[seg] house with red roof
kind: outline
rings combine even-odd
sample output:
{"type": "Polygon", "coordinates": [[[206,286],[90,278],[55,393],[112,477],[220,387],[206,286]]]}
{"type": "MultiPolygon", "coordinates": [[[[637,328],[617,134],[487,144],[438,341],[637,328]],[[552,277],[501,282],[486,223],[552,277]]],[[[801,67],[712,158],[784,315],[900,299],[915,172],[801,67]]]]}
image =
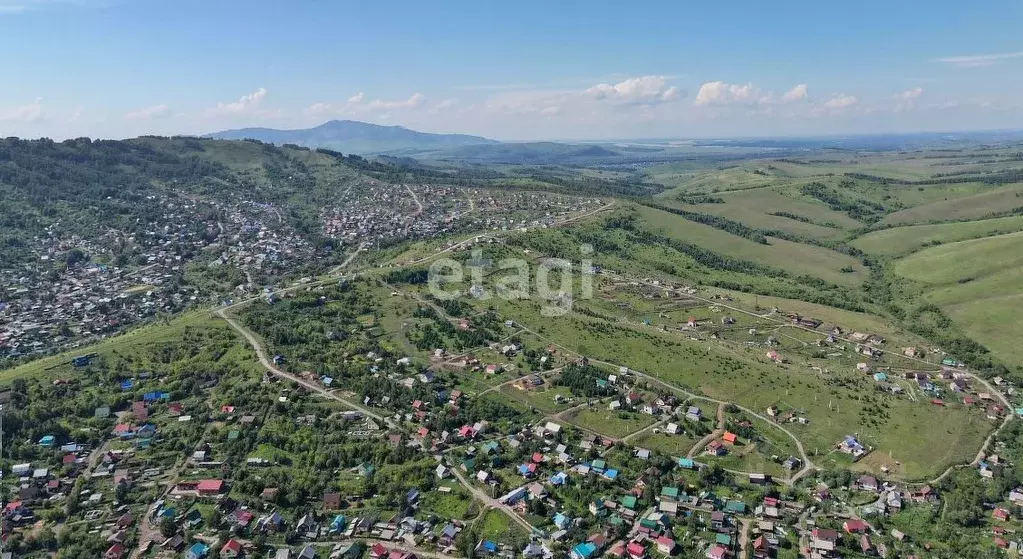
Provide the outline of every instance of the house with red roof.
{"type": "Polygon", "coordinates": [[[721,441],[715,439],[709,442],[706,447],[706,452],[713,456],[720,456],[726,454],[727,450],[721,441]]]}
{"type": "Polygon", "coordinates": [[[706,551],[705,557],[708,559],[726,559],[728,556],[728,550],[723,545],[715,544],[706,551]]]}
{"type": "Polygon", "coordinates": [[[762,534],[753,541],[752,548],[752,555],[753,559],[769,559],[771,552],[770,545],[764,536],[762,534]]]}
{"type": "Polygon", "coordinates": [[[1009,520],[1010,514],[1008,510],[1004,508],[998,507],[994,509],[992,514],[993,518],[1004,522],[1009,520]]]}
{"type": "Polygon", "coordinates": [[[214,479],[200,480],[196,487],[196,491],[203,496],[215,496],[220,494],[223,492],[224,484],[224,480],[214,479]]]}
{"type": "Polygon", "coordinates": [[[386,557],[389,553],[387,549],[379,543],[375,543],[370,549],[370,557],[373,559],[382,559],[386,557]]]}
{"type": "Polygon", "coordinates": [[[241,543],[232,538],[228,540],[220,550],[219,555],[222,559],[232,559],[240,557],[244,554],[241,543]]]}
{"type": "Polygon", "coordinates": [[[722,437],[723,442],[727,444],[735,444],[738,440],[737,434],[730,432],[726,431],[722,437]]]}
{"type": "Polygon", "coordinates": [[[676,548],[676,542],[672,538],[662,535],[657,538],[655,542],[659,552],[668,555],[674,555],[676,548]]]}
{"type": "Polygon", "coordinates": [[[646,556],[646,549],[641,543],[634,541],[630,541],[626,546],[626,552],[631,559],[644,559],[646,556]]]}
{"type": "Polygon", "coordinates": [[[120,559],[124,556],[125,552],[124,546],[120,543],[115,543],[109,548],[108,548],[104,554],[104,559],[120,559]]]}
{"type": "Polygon", "coordinates": [[[826,555],[836,550],[838,541],[840,536],[838,532],[830,529],[814,528],[811,533],[811,548],[817,551],[822,555],[826,555]]]}
{"type": "Polygon", "coordinates": [[[846,533],[851,534],[860,534],[865,532],[868,528],[867,524],[863,520],[859,519],[851,519],[843,522],[843,529],[846,533]]]}

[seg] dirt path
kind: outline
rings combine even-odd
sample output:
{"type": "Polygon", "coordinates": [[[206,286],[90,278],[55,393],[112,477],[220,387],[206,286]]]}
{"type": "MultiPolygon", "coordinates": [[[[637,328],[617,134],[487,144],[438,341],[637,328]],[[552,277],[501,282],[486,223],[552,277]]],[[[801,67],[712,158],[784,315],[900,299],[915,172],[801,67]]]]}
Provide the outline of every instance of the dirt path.
{"type": "Polygon", "coordinates": [[[475,498],[483,503],[486,507],[501,510],[507,514],[510,518],[524,528],[530,535],[538,530],[521,517],[509,506],[489,496],[485,492],[471,484],[456,467],[450,470],[455,477],[475,498]]]}
{"type": "Polygon", "coordinates": [[[722,403],[718,405],[717,414],[717,424],[715,428],[712,432],[701,439],[693,446],[687,454],[687,458],[692,459],[712,440],[716,439],[724,434],[724,418],[725,404],[722,403]]]}
{"type": "Polygon", "coordinates": [[[409,217],[416,218],[424,212],[424,207],[416,193],[415,193],[407,183],[404,186],[413,199],[418,208],[416,212],[409,217]]]}

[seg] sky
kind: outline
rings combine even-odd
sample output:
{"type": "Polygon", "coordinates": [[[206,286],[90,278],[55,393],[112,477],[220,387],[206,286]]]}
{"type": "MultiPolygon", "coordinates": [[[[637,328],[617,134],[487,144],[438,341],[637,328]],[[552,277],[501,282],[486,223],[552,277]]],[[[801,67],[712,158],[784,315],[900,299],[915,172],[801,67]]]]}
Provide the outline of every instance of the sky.
{"type": "Polygon", "coordinates": [[[853,3],[746,0],[724,2],[561,0],[472,1],[162,0],[0,0],[0,136],[125,138],[146,134],[198,134],[239,127],[305,128],[333,119],[350,119],[427,131],[477,134],[503,140],[574,140],[873,134],[899,132],[1023,129],[1023,1],[863,0],[853,3]]]}

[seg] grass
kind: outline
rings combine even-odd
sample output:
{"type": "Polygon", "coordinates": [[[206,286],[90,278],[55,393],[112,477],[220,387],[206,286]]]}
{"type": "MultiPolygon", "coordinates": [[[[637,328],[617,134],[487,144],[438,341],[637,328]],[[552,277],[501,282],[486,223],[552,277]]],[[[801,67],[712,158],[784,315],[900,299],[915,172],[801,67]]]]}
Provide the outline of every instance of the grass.
{"type": "Polygon", "coordinates": [[[821,204],[796,199],[783,193],[788,189],[761,188],[757,189],[721,194],[724,204],[676,205],[684,209],[718,215],[741,222],[751,227],[767,230],[781,230],[794,234],[814,238],[828,239],[841,237],[845,231],[862,227],[860,223],[843,213],[834,211],[821,204]],[[780,212],[792,214],[808,219],[811,223],[772,214],[780,212]],[[822,224],[836,226],[831,227],[822,224]]]}
{"type": "Polygon", "coordinates": [[[827,333],[823,328],[828,325],[838,325],[846,332],[856,331],[881,335],[889,340],[889,345],[893,347],[903,347],[913,345],[921,345],[925,342],[917,336],[907,332],[891,321],[872,314],[850,311],[803,301],[778,297],[760,296],[732,291],[714,290],[726,294],[734,300],[727,305],[758,313],[768,312],[775,307],[779,309],[779,313],[770,316],[776,320],[787,321],[783,313],[794,312],[805,317],[815,318],[824,321],[818,338],[826,337],[827,333]],[[761,310],[755,310],[758,304],[761,310]]]}
{"type": "Polygon", "coordinates": [[[693,222],[665,211],[642,206],[637,211],[645,228],[662,235],[692,243],[721,254],[752,261],[772,267],[785,269],[796,275],[811,275],[841,285],[853,286],[861,284],[869,273],[859,260],[826,248],[769,237],[769,244],[765,245],[726,232],[707,225],[693,222]],[[842,268],[852,268],[852,273],[841,272],[842,268]]]}
{"type": "MultiPolygon", "coordinates": [[[[544,319],[539,314],[539,304],[529,301],[507,302],[498,302],[500,314],[537,328],[541,334],[556,340],[582,354],[642,371],[695,393],[740,404],[762,414],[769,405],[778,405],[783,409],[798,408],[810,421],[809,425],[787,424],[786,428],[793,432],[811,453],[816,449],[824,456],[843,435],[858,432],[882,452],[889,452],[906,466],[898,474],[906,478],[918,478],[937,473],[959,458],[969,461],[992,426],[984,421],[973,421],[980,412],[950,407],[941,407],[875,392],[872,380],[848,367],[824,375],[798,363],[781,366],[768,364],[762,348],[716,342],[691,341],[679,334],[659,332],[651,328],[609,325],[598,319],[569,315],[556,320],[544,319]],[[881,409],[886,417],[878,417],[875,408],[881,409]],[[949,426],[958,426],[949,434],[949,426]]],[[[571,421],[614,437],[640,430],[645,425],[634,423],[623,425],[609,420],[607,409],[594,409],[571,421]]]]}
{"type": "Polygon", "coordinates": [[[562,411],[579,403],[569,403],[576,399],[567,387],[554,387],[545,384],[542,388],[531,390],[521,390],[511,385],[503,386],[499,391],[508,397],[531,406],[545,413],[552,413],[562,411]],[[560,395],[563,399],[561,404],[554,401],[555,395],[560,395]]]}
{"type": "Polygon", "coordinates": [[[1020,248],[1023,237],[1023,232],[1009,234],[959,242],[923,250],[896,262],[895,269],[897,274],[924,284],[927,288],[926,299],[936,304],[972,338],[985,345],[999,357],[1017,365],[1023,364],[1023,348],[1018,341],[1023,335],[1023,324],[1017,319],[1023,310],[1023,275],[1018,274],[1023,262],[1023,252],[1020,248]]]}
{"type": "Polygon", "coordinates": [[[514,545],[528,537],[526,531],[517,523],[507,516],[505,512],[491,508],[485,515],[481,521],[480,526],[480,535],[481,539],[514,545]]]}
{"type": "Polygon", "coordinates": [[[443,493],[436,491],[429,492],[422,498],[421,509],[432,512],[443,518],[460,519],[466,519],[471,507],[472,499],[456,484],[445,484],[453,490],[448,493],[443,493]]]}
{"type": "Polygon", "coordinates": [[[954,197],[920,205],[893,213],[880,222],[883,225],[901,225],[945,221],[979,219],[1023,205],[1023,185],[1013,185],[964,196],[954,197]]]}
{"type": "Polygon", "coordinates": [[[1023,231],[1023,216],[1012,216],[1001,218],[940,224],[898,227],[871,232],[850,243],[857,248],[872,255],[891,256],[905,255],[928,246],[1023,231]]]}
{"type": "Polygon", "coordinates": [[[566,421],[583,428],[614,438],[621,438],[632,433],[639,431],[655,422],[654,416],[631,412],[610,411],[605,404],[601,407],[587,408],[577,411],[570,412],[562,417],[566,421]]]}
{"type": "MultiPolygon", "coordinates": [[[[158,321],[103,340],[95,344],[56,355],[43,358],[12,368],[0,371],[0,385],[5,385],[18,378],[43,375],[49,377],[70,373],[75,370],[70,364],[71,358],[90,353],[97,353],[101,358],[117,354],[148,354],[146,348],[179,340],[185,330],[190,328],[203,329],[212,328],[230,330],[229,326],[224,322],[211,316],[209,312],[201,311],[192,311],[166,321],[158,321]]],[[[239,344],[233,348],[232,352],[250,352],[247,346],[239,344]]],[[[253,370],[259,370],[258,363],[252,362],[253,370]]]]}
{"type": "MultiPolygon", "coordinates": [[[[655,433],[648,431],[639,437],[630,440],[632,445],[674,457],[684,457],[693,446],[699,439],[699,437],[692,436],[687,432],[683,434],[673,435],[662,433],[655,433]]],[[[679,421],[679,426],[686,427],[685,422],[679,421]]]]}

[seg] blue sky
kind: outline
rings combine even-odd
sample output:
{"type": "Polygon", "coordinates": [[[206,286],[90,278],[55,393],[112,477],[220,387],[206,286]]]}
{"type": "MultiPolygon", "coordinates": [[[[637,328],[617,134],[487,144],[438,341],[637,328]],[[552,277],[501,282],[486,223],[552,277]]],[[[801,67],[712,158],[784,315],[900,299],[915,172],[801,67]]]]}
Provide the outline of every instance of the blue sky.
{"type": "Polygon", "coordinates": [[[0,136],[127,137],[143,134],[201,133],[244,126],[303,127],[338,118],[402,125],[428,131],[470,133],[511,140],[833,134],[1023,128],[1023,3],[1018,0],[825,3],[798,0],[700,3],[683,2],[519,1],[372,2],[251,0],[0,0],[0,49],[5,53],[0,91],[0,136]]]}

